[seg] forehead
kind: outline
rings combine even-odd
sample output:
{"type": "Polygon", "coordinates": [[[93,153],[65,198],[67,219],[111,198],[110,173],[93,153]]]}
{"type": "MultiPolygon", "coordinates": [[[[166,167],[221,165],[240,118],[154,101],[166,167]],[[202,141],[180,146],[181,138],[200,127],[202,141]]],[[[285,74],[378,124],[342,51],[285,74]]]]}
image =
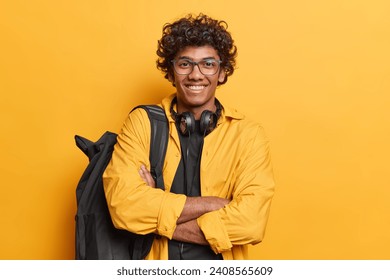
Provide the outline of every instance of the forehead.
{"type": "Polygon", "coordinates": [[[212,58],[219,59],[219,56],[217,52],[213,47],[207,45],[205,46],[188,46],[184,48],[180,51],[178,52],[176,57],[179,58],[183,57],[188,58],[195,61],[200,60],[207,58],[212,58]]]}

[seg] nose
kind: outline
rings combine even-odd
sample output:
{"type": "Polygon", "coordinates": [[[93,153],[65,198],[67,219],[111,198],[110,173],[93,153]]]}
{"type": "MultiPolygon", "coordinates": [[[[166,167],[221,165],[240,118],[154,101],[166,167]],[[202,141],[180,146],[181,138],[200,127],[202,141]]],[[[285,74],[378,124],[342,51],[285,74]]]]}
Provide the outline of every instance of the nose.
{"type": "Polygon", "coordinates": [[[188,78],[192,80],[199,80],[203,79],[204,75],[201,72],[199,66],[199,64],[195,64],[193,67],[193,68],[192,72],[188,75],[188,78]]]}

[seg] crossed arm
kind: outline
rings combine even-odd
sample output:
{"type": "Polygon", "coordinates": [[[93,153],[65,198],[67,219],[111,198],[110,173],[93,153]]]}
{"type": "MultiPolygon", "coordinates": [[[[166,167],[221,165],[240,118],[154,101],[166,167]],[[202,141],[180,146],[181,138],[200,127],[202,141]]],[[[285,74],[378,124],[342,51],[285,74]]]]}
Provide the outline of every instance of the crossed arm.
{"type": "MultiPolygon", "coordinates": [[[[206,197],[187,197],[182,213],[177,221],[177,225],[172,238],[179,241],[194,243],[204,245],[209,245],[198,225],[196,219],[206,213],[217,210],[222,208],[230,202],[228,199],[212,196],[208,196],[206,197]]],[[[141,166],[139,173],[142,179],[151,187],[155,187],[155,183],[150,173],[145,166],[141,166]]]]}

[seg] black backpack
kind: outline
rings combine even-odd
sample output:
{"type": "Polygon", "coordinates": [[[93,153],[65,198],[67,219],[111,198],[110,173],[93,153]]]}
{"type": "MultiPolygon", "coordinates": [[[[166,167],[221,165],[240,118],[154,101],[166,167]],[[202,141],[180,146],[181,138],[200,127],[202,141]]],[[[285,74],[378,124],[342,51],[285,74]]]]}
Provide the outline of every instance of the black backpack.
{"type": "MultiPolygon", "coordinates": [[[[116,229],[113,224],[110,216],[103,188],[102,175],[108,164],[111,158],[114,146],[117,141],[117,134],[110,132],[105,132],[97,142],[93,142],[76,134],[75,138],[76,144],[89,158],[89,163],[78,184],[76,190],[77,205],[75,243],[76,243],[76,260],[83,260],[112,259],[130,259],[137,260],[144,259],[150,250],[154,239],[155,234],[139,235],[123,230],[116,229]]],[[[168,124],[165,113],[161,107],[154,105],[142,105],[134,108],[141,108],[145,109],[149,116],[151,127],[150,159],[151,173],[156,183],[156,187],[164,189],[164,183],[162,173],[162,168],[166,151],[168,136],[168,124]]]]}

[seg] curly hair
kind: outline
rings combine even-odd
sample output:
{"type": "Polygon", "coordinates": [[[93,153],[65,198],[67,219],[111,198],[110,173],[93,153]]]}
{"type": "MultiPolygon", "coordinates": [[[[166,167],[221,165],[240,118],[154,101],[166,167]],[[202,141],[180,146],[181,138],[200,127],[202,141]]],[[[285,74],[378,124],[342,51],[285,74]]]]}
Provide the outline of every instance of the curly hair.
{"type": "Polygon", "coordinates": [[[208,45],[214,48],[217,52],[222,62],[221,67],[226,73],[224,81],[218,84],[226,84],[228,76],[233,74],[235,67],[237,53],[237,49],[231,35],[227,30],[228,24],[224,21],[220,21],[213,19],[206,15],[200,14],[195,17],[190,14],[170,24],[164,24],[162,37],[158,42],[157,54],[159,58],[157,60],[157,68],[161,70],[165,74],[165,78],[169,79],[169,75],[173,76],[173,66],[171,62],[174,59],[178,52],[188,46],[204,46],[208,45]]]}

